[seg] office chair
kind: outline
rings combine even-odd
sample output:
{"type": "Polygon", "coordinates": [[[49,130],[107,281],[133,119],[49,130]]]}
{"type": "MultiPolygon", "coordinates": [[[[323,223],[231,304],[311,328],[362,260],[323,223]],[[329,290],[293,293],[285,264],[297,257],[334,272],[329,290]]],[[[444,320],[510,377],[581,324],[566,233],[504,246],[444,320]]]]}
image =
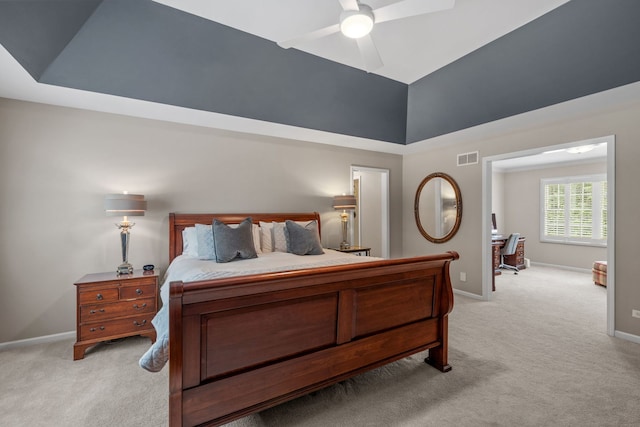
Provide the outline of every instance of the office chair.
{"type": "Polygon", "coordinates": [[[504,259],[505,254],[506,256],[515,254],[520,234],[521,233],[512,233],[507,240],[504,246],[501,250],[501,262],[499,266],[500,269],[504,268],[507,269],[514,270],[514,274],[518,274],[519,270],[516,266],[505,264],[504,259]]]}

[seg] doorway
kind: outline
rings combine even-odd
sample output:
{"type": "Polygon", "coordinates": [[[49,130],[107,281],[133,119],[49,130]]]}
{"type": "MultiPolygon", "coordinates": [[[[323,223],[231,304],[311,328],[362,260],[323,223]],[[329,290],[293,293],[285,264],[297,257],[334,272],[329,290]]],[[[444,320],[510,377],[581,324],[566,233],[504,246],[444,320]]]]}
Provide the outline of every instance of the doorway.
{"type": "Polygon", "coordinates": [[[390,258],[389,217],[389,170],[377,168],[358,166],[351,166],[351,173],[353,193],[356,198],[357,206],[353,213],[353,223],[351,240],[357,246],[367,247],[371,248],[371,255],[384,258],[390,258]]]}
{"type": "MultiPolygon", "coordinates": [[[[578,141],[570,143],[492,156],[483,158],[482,181],[483,194],[482,203],[482,224],[486,224],[486,227],[482,227],[482,254],[483,264],[482,299],[490,301],[492,294],[492,283],[493,273],[491,243],[491,234],[492,230],[491,223],[492,206],[493,170],[495,162],[513,159],[526,158],[556,151],[561,151],[590,144],[602,144],[606,143],[607,209],[609,219],[607,237],[607,258],[609,267],[607,273],[607,334],[614,335],[614,326],[615,312],[614,308],[615,297],[615,267],[615,225],[614,221],[615,215],[615,136],[609,136],[585,141],[578,141]]],[[[539,236],[530,236],[537,239],[539,236]]]]}

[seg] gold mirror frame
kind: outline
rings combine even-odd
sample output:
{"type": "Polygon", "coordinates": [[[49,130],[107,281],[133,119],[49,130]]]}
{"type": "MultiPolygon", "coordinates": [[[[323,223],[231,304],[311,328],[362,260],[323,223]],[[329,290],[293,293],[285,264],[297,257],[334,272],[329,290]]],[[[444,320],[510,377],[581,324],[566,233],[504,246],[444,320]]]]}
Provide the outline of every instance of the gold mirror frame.
{"type": "Polygon", "coordinates": [[[414,212],[417,226],[423,236],[428,240],[434,243],[444,243],[451,239],[456,233],[460,227],[462,212],[462,201],[460,189],[455,180],[450,176],[444,173],[437,172],[429,175],[423,179],[418,188],[416,193],[414,205],[414,212]],[[451,229],[444,236],[432,236],[423,226],[420,217],[420,200],[422,191],[427,183],[438,178],[442,179],[450,184],[455,194],[455,221],[451,229]]]}

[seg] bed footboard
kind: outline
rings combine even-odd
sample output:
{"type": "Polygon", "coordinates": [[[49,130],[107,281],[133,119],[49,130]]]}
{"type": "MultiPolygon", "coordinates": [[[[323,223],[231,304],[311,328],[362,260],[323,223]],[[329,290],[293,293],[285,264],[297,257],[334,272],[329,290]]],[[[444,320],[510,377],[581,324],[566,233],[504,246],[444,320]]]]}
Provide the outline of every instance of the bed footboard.
{"type": "Polygon", "coordinates": [[[450,370],[447,358],[447,317],[454,305],[449,275],[449,263],[459,257],[456,252],[439,255],[239,277],[192,283],[172,282],[170,292],[170,426],[220,425],[275,405],[429,348],[427,362],[443,372],[450,370]]]}

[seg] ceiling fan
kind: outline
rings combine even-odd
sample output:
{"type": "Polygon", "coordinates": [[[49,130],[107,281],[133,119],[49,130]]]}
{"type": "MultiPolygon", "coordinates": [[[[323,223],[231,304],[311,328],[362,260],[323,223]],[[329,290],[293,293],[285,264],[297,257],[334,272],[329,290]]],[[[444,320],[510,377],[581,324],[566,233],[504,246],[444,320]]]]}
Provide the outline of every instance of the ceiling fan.
{"type": "Polygon", "coordinates": [[[371,37],[371,31],[376,24],[434,12],[453,8],[455,0],[404,0],[375,9],[357,0],[339,0],[343,10],[339,18],[339,23],[310,32],[288,40],[278,42],[279,46],[287,49],[320,38],[339,32],[348,37],[356,40],[366,71],[370,72],[382,66],[383,64],[377,49],[371,37]]]}

